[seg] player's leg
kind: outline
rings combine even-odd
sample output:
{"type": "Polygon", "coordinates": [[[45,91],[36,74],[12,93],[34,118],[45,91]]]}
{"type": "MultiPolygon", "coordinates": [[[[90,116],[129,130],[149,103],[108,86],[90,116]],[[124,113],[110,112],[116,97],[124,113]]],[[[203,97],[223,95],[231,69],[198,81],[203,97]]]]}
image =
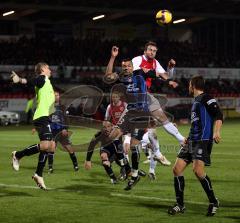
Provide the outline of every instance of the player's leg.
{"type": "Polygon", "coordinates": [[[171,164],[171,163],[165,156],[164,157],[160,151],[160,147],[156,132],[156,129],[149,129],[149,135],[148,133],[150,143],[151,143],[152,150],[154,154],[154,159],[163,165],[168,166],[172,165],[171,164]]]}
{"type": "Polygon", "coordinates": [[[150,180],[155,180],[156,178],[155,170],[157,163],[157,161],[155,161],[153,152],[150,158],[149,169],[149,171],[148,176],[150,180]]]}
{"type": "Polygon", "coordinates": [[[199,160],[193,160],[193,171],[200,182],[207,196],[209,201],[209,205],[208,209],[207,216],[213,216],[216,212],[219,206],[219,202],[217,198],[215,196],[211,181],[209,177],[206,173],[204,169],[205,164],[203,161],[199,160]]]}
{"type": "Polygon", "coordinates": [[[177,158],[173,168],[174,181],[174,185],[176,200],[176,204],[169,208],[168,213],[172,215],[174,215],[178,213],[184,213],[185,208],[184,205],[184,192],[185,182],[184,178],[183,173],[185,169],[188,164],[185,159],[177,158]]]}
{"type": "Polygon", "coordinates": [[[210,178],[208,176],[205,171],[205,165],[210,165],[210,153],[212,146],[212,141],[206,140],[202,141],[193,141],[190,143],[192,151],[193,157],[193,171],[200,182],[209,200],[209,205],[208,209],[207,216],[213,216],[216,212],[219,206],[219,202],[215,196],[210,178]]]}
{"type": "Polygon", "coordinates": [[[110,178],[112,184],[116,184],[117,183],[117,179],[112,169],[111,164],[109,158],[110,153],[109,155],[105,150],[106,149],[108,148],[105,148],[100,150],[100,155],[102,162],[102,164],[107,174],[110,178]]]}
{"type": "Polygon", "coordinates": [[[37,144],[33,144],[35,145],[32,145],[20,151],[13,151],[12,154],[12,165],[14,170],[18,171],[19,169],[20,164],[19,163],[20,159],[21,159],[26,156],[30,156],[35,154],[38,153],[39,153],[39,146],[41,145],[37,144]]]}
{"type": "Polygon", "coordinates": [[[115,140],[113,143],[113,144],[115,147],[115,154],[116,160],[115,160],[118,165],[119,165],[121,169],[120,173],[121,171],[121,177],[124,181],[127,177],[129,173],[130,175],[131,171],[131,168],[128,161],[125,157],[124,155],[123,146],[120,138],[119,140],[115,140]]]}
{"type": "Polygon", "coordinates": [[[185,138],[184,138],[178,130],[176,126],[171,122],[168,119],[166,115],[162,109],[160,107],[160,109],[152,111],[152,115],[162,124],[164,129],[170,134],[176,138],[179,142],[181,144],[183,143],[185,138]]]}
{"type": "Polygon", "coordinates": [[[151,155],[152,151],[149,148],[150,141],[149,140],[148,133],[148,129],[144,134],[141,141],[141,146],[142,150],[144,153],[147,159],[144,161],[142,162],[145,164],[150,163],[151,155]]]}
{"type": "Polygon", "coordinates": [[[169,121],[166,115],[161,107],[161,106],[158,100],[153,95],[149,94],[148,95],[148,99],[149,109],[151,113],[154,117],[159,122],[163,125],[163,127],[168,133],[172,135],[182,144],[185,138],[184,138],[173,123],[169,121]]]}
{"type": "Polygon", "coordinates": [[[48,164],[48,173],[53,173],[53,168],[54,154],[56,153],[52,152],[50,152],[47,154],[48,164]]]}
{"type": "Polygon", "coordinates": [[[47,154],[50,152],[54,152],[55,150],[56,144],[55,146],[55,141],[53,141],[53,137],[48,118],[46,118],[44,117],[34,121],[34,124],[39,136],[40,140],[40,145],[39,147],[40,151],[38,159],[38,164],[35,173],[32,178],[41,189],[46,189],[46,187],[43,178],[43,172],[46,162],[47,158],[47,154]]]}
{"type": "Polygon", "coordinates": [[[69,155],[73,165],[74,170],[77,171],[79,170],[78,161],[75,153],[71,145],[71,143],[67,143],[69,144],[64,144],[66,145],[62,144],[62,145],[65,149],[66,150],[68,151],[69,155]]]}
{"type": "MultiPolygon", "coordinates": [[[[140,179],[138,171],[139,167],[140,154],[139,151],[139,144],[136,144],[137,145],[133,145],[131,146],[131,150],[132,156],[131,154],[132,162],[132,174],[131,178],[128,182],[127,186],[123,189],[127,190],[131,190],[133,186],[137,185],[136,184],[140,179]]],[[[139,143],[139,141],[137,142],[139,143]]]]}

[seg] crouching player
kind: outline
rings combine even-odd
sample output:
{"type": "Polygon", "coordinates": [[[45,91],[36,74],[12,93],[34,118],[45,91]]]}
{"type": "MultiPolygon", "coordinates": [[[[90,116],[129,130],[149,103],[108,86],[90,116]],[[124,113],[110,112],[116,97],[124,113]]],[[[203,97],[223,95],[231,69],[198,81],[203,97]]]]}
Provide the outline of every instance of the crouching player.
{"type": "Polygon", "coordinates": [[[91,141],[89,145],[86,157],[85,165],[85,169],[89,170],[92,166],[91,160],[93,152],[96,146],[100,141],[101,145],[100,150],[100,155],[102,162],[102,164],[111,181],[111,183],[115,184],[117,183],[117,179],[112,169],[110,159],[112,157],[115,155],[121,166],[125,168],[125,172],[127,173],[131,172],[131,169],[128,163],[125,162],[122,146],[122,144],[119,138],[121,135],[120,130],[119,132],[115,131],[116,132],[115,137],[115,141],[108,137],[109,135],[112,131],[114,127],[109,121],[104,121],[102,130],[96,133],[94,137],[91,141]]]}

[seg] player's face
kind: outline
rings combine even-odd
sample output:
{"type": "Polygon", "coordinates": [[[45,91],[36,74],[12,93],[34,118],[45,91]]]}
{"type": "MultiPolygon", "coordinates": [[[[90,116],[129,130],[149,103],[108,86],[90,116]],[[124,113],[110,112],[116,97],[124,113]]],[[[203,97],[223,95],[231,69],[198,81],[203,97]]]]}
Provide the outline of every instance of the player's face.
{"type": "Polygon", "coordinates": [[[106,121],[103,122],[103,127],[104,131],[108,133],[109,135],[111,133],[112,129],[112,124],[110,122],[106,121]]]}
{"type": "Polygon", "coordinates": [[[49,77],[51,76],[51,71],[48,65],[44,66],[41,68],[43,74],[49,77]]]}
{"type": "Polygon", "coordinates": [[[55,92],[55,101],[57,104],[60,100],[60,94],[57,92],[55,92]]]}
{"type": "Polygon", "coordinates": [[[145,51],[144,50],[144,54],[147,58],[151,59],[155,58],[157,52],[157,48],[154,46],[149,45],[145,51]]]}
{"type": "Polygon", "coordinates": [[[120,101],[120,96],[117,94],[112,94],[112,101],[115,105],[116,104],[120,101]]]}
{"type": "Polygon", "coordinates": [[[123,62],[122,63],[122,70],[125,76],[126,75],[131,75],[133,72],[133,65],[131,61],[125,61],[123,62]]]}
{"type": "Polygon", "coordinates": [[[193,86],[192,85],[190,80],[189,85],[189,95],[192,96],[193,96],[194,92],[193,86]]]}

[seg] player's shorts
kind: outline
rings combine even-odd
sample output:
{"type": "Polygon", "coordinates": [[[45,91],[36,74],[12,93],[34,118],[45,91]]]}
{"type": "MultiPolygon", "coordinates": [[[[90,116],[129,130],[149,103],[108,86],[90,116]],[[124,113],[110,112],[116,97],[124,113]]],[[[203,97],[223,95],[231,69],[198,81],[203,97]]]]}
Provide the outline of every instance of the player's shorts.
{"type": "Polygon", "coordinates": [[[61,145],[65,146],[66,145],[70,145],[72,144],[70,140],[69,136],[63,136],[61,132],[63,131],[61,130],[54,130],[52,131],[53,135],[53,138],[56,143],[58,143],[58,141],[61,145]]]}
{"type": "Polygon", "coordinates": [[[131,134],[133,138],[134,138],[140,141],[143,139],[143,135],[146,133],[146,129],[135,129],[133,133],[131,134]]]}
{"type": "Polygon", "coordinates": [[[122,152],[123,151],[122,144],[119,140],[116,140],[114,141],[108,145],[105,146],[100,148],[100,154],[105,153],[109,154],[108,155],[108,157],[116,156],[114,155],[118,152],[122,152]]]}
{"type": "Polygon", "coordinates": [[[53,137],[50,124],[50,120],[48,116],[45,116],[41,117],[37,119],[33,120],[33,123],[36,130],[37,130],[40,141],[52,141],[53,139],[53,137]]]}
{"type": "Polygon", "coordinates": [[[202,141],[191,141],[185,146],[181,147],[177,157],[182,159],[188,164],[194,160],[200,160],[204,162],[206,166],[210,166],[211,165],[211,161],[210,157],[213,143],[212,140],[204,140],[202,141]]]}
{"type": "Polygon", "coordinates": [[[149,122],[151,115],[149,112],[145,111],[130,110],[125,112],[124,113],[117,124],[123,133],[124,134],[130,133],[134,133],[134,130],[137,129],[141,129],[148,128],[149,122]]]}
{"type": "Polygon", "coordinates": [[[149,111],[152,112],[160,109],[162,110],[161,106],[157,98],[156,98],[151,94],[147,93],[147,100],[149,108],[149,111]]]}

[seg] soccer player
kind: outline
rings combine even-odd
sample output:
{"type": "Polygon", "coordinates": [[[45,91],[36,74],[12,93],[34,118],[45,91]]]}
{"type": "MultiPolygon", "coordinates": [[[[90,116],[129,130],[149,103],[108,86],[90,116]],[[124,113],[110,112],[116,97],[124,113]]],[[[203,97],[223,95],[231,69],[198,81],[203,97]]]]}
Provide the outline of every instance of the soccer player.
{"type": "MultiPolygon", "coordinates": [[[[64,109],[60,103],[60,96],[59,92],[55,91],[55,111],[51,116],[50,114],[51,126],[52,133],[56,144],[56,146],[58,141],[66,151],[68,151],[70,158],[72,161],[74,170],[77,171],[79,170],[77,158],[72,148],[68,133],[68,128],[65,124],[64,113],[64,109]]],[[[49,173],[53,173],[53,168],[54,152],[49,152],[48,155],[48,159],[49,173]]]]}
{"type": "Polygon", "coordinates": [[[105,115],[105,120],[107,120],[114,124],[115,125],[117,124],[120,118],[127,106],[127,103],[123,101],[121,101],[121,96],[120,92],[115,91],[117,92],[111,92],[111,99],[110,103],[107,108],[105,115]]]}
{"type": "MultiPolygon", "coordinates": [[[[144,78],[140,75],[138,71],[133,72],[133,67],[131,59],[126,59],[122,61],[122,71],[119,77],[121,84],[114,85],[112,91],[118,91],[122,93],[125,98],[127,105],[127,109],[123,113],[118,123],[119,128],[124,136],[124,140],[123,145],[125,154],[129,154],[128,153],[130,149],[132,153],[132,175],[131,180],[128,181],[128,184],[125,190],[130,190],[140,179],[138,170],[140,157],[139,148],[140,143],[139,138],[132,138],[133,135],[139,135],[135,133],[135,129],[141,129],[142,127],[135,127],[136,119],[140,118],[143,116],[147,117],[150,115],[149,112],[147,98],[147,91],[146,84],[144,78]]],[[[116,73],[112,73],[113,64],[114,64],[115,57],[111,57],[107,68],[105,76],[104,75],[105,80],[109,80],[113,79],[118,76],[116,73]]],[[[116,49],[113,46],[112,55],[116,49]]]]}
{"type": "MultiPolygon", "coordinates": [[[[152,79],[155,78],[161,78],[167,82],[171,86],[175,88],[178,84],[168,77],[172,76],[176,62],[172,59],[168,62],[168,72],[166,72],[160,64],[155,58],[158,49],[156,43],[150,41],[145,44],[144,53],[143,55],[135,57],[132,59],[134,70],[142,69],[145,74],[146,84],[149,92],[151,91],[152,79]],[[151,77],[148,73],[150,71],[155,71],[155,75],[151,77]]],[[[162,109],[157,99],[150,94],[148,94],[148,99],[150,104],[152,104],[151,109],[152,113],[163,126],[163,127],[168,133],[172,135],[181,143],[183,142],[184,138],[179,132],[172,122],[170,122],[165,114],[162,109]]],[[[158,140],[156,132],[156,128],[151,128],[153,129],[149,129],[148,136],[151,142],[153,150],[156,150],[155,160],[164,165],[170,165],[171,163],[166,157],[161,154],[158,140]]]]}
{"type": "Polygon", "coordinates": [[[200,182],[208,198],[210,203],[208,207],[207,216],[213,216],[216,212],[219,206],[219,202],[215,196],[210,179],[206,173],[204,167],[210,165],[210,158],[213,142],[219,143],[221,139],[220,132],[223,120],[223,116],[217,103],[216,100],[204,92],[204,80],[202,76],[195,76],[190,80],[189,87],[189,93],[194,96],[194,102],[191,111],[191,127],[188,139],[185,145],[181,148],[173,168],[174,180],[174,185],[177,203],[172,207],[169,208],[168,213],[172,215],[179,213],[184,213],[185,208],[184,203],[184,189],[185,183],[183,174],[186,167],[192,162],[193,164],[193,171],[200,182]]]}
{"type": "Polygon", "coordinates": [[[35,88],[36,95],[37,99],[37,107],[33,117],[33,122],[39,136],[40,142],[41,143],[30,146],[25,149],[21,151],[12,151],[12,165],[15,170],[19,170],[19,160],[25,155],[31,155],[39,152],[38,165],[35,173],[32,177],[38,186],[42,189],[46,189],[46,187],[42,176],[44,167],[46,162],[47,154],[49,152],[53,152],[55,149],[55,144],[50,126],[50,122],[49,117],[54,111],[54,104],[55,100],[54,91],[51,83],[49,79],[51,75],[51,71],[47,63],[38,63],[35,67],[35,72],[37,76],[35,78],[31,79],[20,78],[14,71],[11,76],[13,83],[28,84],[32,84],[35,88]]]}
{"type": "Polygon", "coordinates": [[[93,152],[96,146],[100,141],[101,145],[100,150],[100,155],[102,162],[102,164],[111,181],[111,183],[115,184],[117,183],[117,179],[112,169],[110,159],[111,157],[116,156],[117,160],[118,160],[120,165],[125,168],[126,172],[127,173],[131,171],[131,169],[127,162],[125,164],[124,157],[121,140],[119,140],[120,134],[116,132],[114,141],[113,142],[111,138],[109,138],[109,134],[112,132],[113,128],[113,124],[108,121],[104,121],[102,130],[96,133],[94,137],[91,141],[89,145],[86,157],[85,165],[85,169],[90,170],[92,165],[91,162],[91,158],[93,154],[93,152]]]}
{"type": "MultiPolygon", "coordinates": [[[[126,115],[122,117],[120,126],[124,133],[129,133],[125,135],[125,140],[123,144],[125,152],[127,153],[129,149],[131,139],[130,135],[132,134],[130,132],[134,130],[133,126],[129,130],[129,123],[134,124],[129,121],[132,120],[138,116],[150,116],[152,115],[159,121],[169,130],[170,134],[173,134],[181,143],[184,141],[184,137],[180,134],[177,128],[170,122],[168,120],[166,116],[162,110],[159,103],[157,99],[147,92],[147,88],[144,77],[149,76],[156,76],[156,72],[149,69],[145,71],[141,69],[133,71],[133,66],[132,61],[128,60],[124,60],[122,63],[122,71],[119,78],[121,82],[125,85],[125,93],[127,98],[126,102],[128,103],[126,115]]],[[[118,74],[113,72],[113,67],[115,59],[118,54],[118,47],[114,46],[112,47],[111,56],[105,73],[104,80],[107,82],[112,83],[118,79],[118,74]]],[[[139,180],[138,175],[138,170],[134,169],[132,180],[133,181],[129,181],[129,185],[134,185],[139,180]]],[[[138,163],[139,162],[139,158],[134,160],[138,163]]],[[[156,139],[156,134],[151,136],[156,139]]],[[[119,86],[113,86],[117,88],[119,86]]],[[[136,169],[138,167],[137,163],[136,169]]]]}

